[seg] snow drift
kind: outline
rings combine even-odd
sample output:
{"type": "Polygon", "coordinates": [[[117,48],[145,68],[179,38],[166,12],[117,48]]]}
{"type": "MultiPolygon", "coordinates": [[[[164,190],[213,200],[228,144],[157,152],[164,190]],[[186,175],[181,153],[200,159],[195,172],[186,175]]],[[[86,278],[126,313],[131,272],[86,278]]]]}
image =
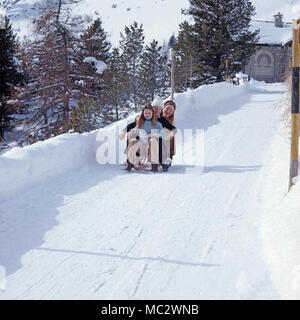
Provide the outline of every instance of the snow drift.
{"type": "Polygon", "coordinates": [[[270,268],[273,280],[282,298],[287,299],[300,299],[300,216],[299,212],[300,204],[300,185],[299,181],[288,191],[290,144],[290,124],[287,118],[287,111],[290,116],[290,93],[286,93],[281,102],[276,106],[280,113],[281,121],[269,152],[269,167],[262,181],[265,186],[263,194],[263,200],[265,205],[264,212],[262,216],[262,228],[261,232],[264,240],[264,250],[265,256],[270,268]]]}

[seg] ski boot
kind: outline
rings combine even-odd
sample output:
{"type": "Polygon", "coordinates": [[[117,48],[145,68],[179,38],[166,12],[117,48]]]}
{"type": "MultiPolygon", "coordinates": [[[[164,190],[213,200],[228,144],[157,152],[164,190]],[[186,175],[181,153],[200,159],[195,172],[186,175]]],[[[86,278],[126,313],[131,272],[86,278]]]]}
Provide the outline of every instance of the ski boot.
{"type": "Polygon", "coordinates": [[[165,162],[165,164],[168,168],[171,167],[172,161],[172,159],[171,158],[167,158],[165,162]]]}
{"type": "Polygon", "coordinates": [[[130,172],[134,166],[133,164],[128,161],[127,160],[127,165],[126,170],[130,172]]]}
{"type": "Polygon", "coordinates": [[[169,165],[168,164],[164,164],[162,165],[163,171],[164,172],[168,172],[169,165]]]}
{"type": "Polygon", "coordinates": [[[158,164],[151,164],[151,171],[153,172],[157,172],[158,170],[158,164]]]}

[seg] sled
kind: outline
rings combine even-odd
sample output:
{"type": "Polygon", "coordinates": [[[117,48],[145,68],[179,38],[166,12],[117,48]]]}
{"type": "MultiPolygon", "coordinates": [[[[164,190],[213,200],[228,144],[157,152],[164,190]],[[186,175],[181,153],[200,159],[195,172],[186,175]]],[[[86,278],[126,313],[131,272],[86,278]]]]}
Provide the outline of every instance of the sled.
{"type": "MultiPolygon", "coordinates": [[[[135,165],[131,168],[137,171],[143,170],[146,171],[151,171],[152,168],[150,163],[139,163],[135,165]]],[[[127,170],[127,162],[125,162],[124,166],[124,170],[127,170]]]]}
{"type": "MultiPolygon", "coordinates": [[[[150,162],[146,162],[148,163],[138,163],[138,164],[133,166],[132,169],[132,170],[136,171],[148,171],[152,172],[152,166],[150,162]]],[[[167,172],[169,167],[166,169],[165,170],[161,164],[158,164],[157,171],[154,172],[161,172],[159,171],[167,172]]],[[[131,170],[127,170],[127,163],[125,163],[124,166],[124,170],[126,170],[130,172],[131,170]]]]}

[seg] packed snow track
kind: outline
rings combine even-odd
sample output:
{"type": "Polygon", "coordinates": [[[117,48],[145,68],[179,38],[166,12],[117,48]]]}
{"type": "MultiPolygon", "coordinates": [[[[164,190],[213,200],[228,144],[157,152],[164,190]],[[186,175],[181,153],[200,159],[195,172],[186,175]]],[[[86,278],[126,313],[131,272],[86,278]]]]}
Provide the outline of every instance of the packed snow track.
{"type": "MultiPolygon", "coordinates": [[[[0,299],[274,299],[279,298],[270,277],[264,260],[260,230],[262,175],[267,165],[266,155],[278,122],[278,113],[275,106],[287,88],[282,84],[255,84],[236,87],[228,84],[208,86],[177,96],[176,124],[179,129],[204,129],[204,171],[192,171],[190,165],[179,161],[172,166],[168,173],[136,172],[128,173],[116,165],[99,165],[94,157],[75,165],[71,169],[49,174],[27,186],[19,182],[20,188],[8,193],[3,193],[0,211],[0,263],[5,269],[6,274],[5,289],[0,291],[0,299]],[[224,94],[224,98],[215,98],[216,92],[224,94]]],[[[18,150],[19,159],[2,156],[5,165],[19,165],[23,150],[18,150]]],[[[56,157],[62,159],[65,151],[49,143],[45,149],[52,148],[51,153],[57,152],[56,157]]]]}

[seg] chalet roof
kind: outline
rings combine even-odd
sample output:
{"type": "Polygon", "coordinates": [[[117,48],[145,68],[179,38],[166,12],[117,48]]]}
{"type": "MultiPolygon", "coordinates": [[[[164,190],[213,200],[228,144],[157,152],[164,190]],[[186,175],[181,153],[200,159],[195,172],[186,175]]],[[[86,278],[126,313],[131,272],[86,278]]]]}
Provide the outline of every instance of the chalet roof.
{"type": "Polygon", "coordinates": [[[251,23],[251,27],[250,30],[253,30],[260,29],[260,33],[259,34],[260,38],[258,44],[277,45],[283,45],[289,41],[292,37],[292,23],[283,23],[283,27],[275,27],[274,22],[272,21],[253,20],[251,23]]]}

